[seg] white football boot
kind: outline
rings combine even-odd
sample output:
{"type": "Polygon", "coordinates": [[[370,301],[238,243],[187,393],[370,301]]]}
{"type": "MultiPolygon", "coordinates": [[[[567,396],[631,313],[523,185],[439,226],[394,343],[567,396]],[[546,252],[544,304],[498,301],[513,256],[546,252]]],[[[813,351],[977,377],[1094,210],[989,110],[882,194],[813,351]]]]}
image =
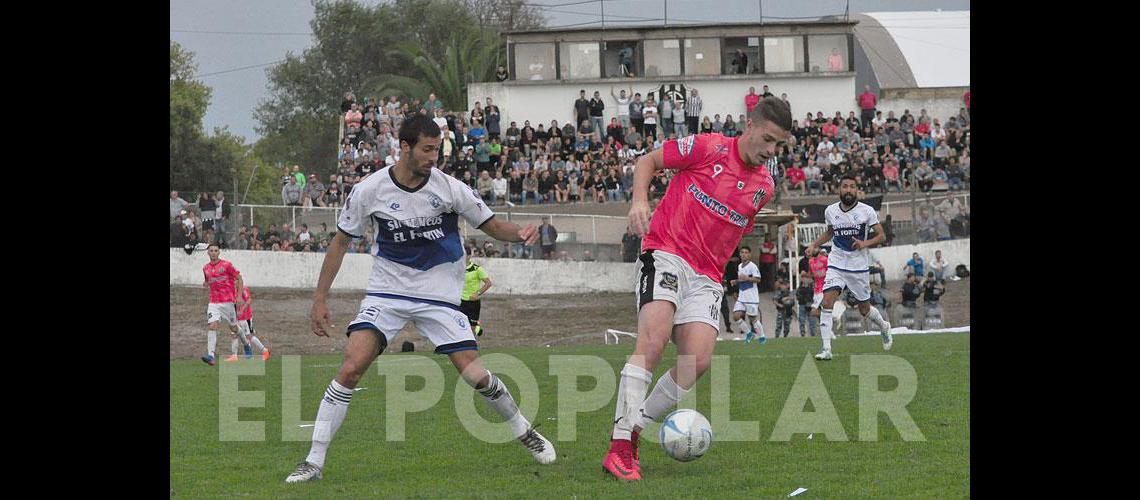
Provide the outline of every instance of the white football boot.
{"type": "Polygon", "coordinates": [[[881,336],[883,344],[883,350],[888,351],[893,347],[893,336],[890,332],[891,327],[890,323],[883,319],[883,330],[881,330],[881,336]]]}
{"type": "Polygon", "coordinates": [[[816,360],[832,360],[832,355],[831,350],[827,349],[824,349],[814,356],[816,360]]]}
{"type": "Polygon", "coordinates": [[[556,457],[556,453],[552,443],[540,434],[532,427],[518,439],[527,449],[531,453],[535,460],[541,464],[549,464],[555,461],[556,457]]]}
{"type": "Polygon", "coordinates": [[[322,477],[321,468],[306,461],[299,464],[294,472],[289,475],[286,479],[286,483],[294,483],[311,481],[321,479],[322,477]]]}

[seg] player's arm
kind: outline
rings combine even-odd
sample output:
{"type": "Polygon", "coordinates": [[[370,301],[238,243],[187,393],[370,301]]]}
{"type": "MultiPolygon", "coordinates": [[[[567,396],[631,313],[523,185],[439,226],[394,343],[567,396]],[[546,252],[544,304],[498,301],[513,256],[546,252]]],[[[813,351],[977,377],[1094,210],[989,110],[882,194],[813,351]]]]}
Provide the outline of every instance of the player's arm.
{"type": "Polygon", "coordinates": [[[328,337],[328,330],[334,326],[331,321],[327,305],[327,297],[332,284],[342,264],[344,256],[351,242],[350,237],[341,229],[335,235],[329,245],[325,255],[319,275],[317,287],[314,293],[313,304],[310,314],[311,329],[315,335],[328,337]]]}
{"type": "Polygon", "coordinates": [[[479,300],[484,293],[489,289],[490,289],[493,284],[491,279],[488,277],[483,279],[482,283],[483,283],[482,287],[469,299],[472,301],[479,300]]]}
{"type": "Polygon", "coordinates": [[[878,246],[880,244],[885,241],[885,233],[881,224],[877,223],[872,226],[872,227],[876,235],[872,238],[868,240],[856,240],[852,247],[856,250],[878,246]]]}
{"type": "Polygon", "coordinates": [[[833,236],[833,229],[829,224],[825,230],[813,243],[809,245],[805,251],[808,256],[814,256],[821,245],[830,241],[833,236]]]}
{"type": "Polygon", "coordinates": [[[663,149],[659,148],[648,154],[642,155],[638,160],[635,167],[632,188],[632,202],[629,214],[630,225],[638,236],[643,236],[648,233],[650,213],[648,197],[650,184],[658,171],[665,169],[663,149]]]}
{"type": "Polygon", "coordinates": [[[478,228],[488,235],[500,241],[511,242],[524,242],[528,245],[532,245],[537,242],[538,236],[537,226],[532,225],[528,225],[524,227],[512,222],[502,220],[496,217],[492,217],[478,227],[478,228]]]}

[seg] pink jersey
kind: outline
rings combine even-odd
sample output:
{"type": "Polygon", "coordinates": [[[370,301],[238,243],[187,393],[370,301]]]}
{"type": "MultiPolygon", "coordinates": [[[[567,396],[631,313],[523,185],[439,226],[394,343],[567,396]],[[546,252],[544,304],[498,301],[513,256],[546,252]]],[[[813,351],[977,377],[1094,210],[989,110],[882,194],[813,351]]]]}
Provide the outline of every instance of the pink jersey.
{"type": "Polygon", "coordinates": [[[809,259],[809,265],[814,281],[814,293],[822,293],[825,279],[825,274],[827,270],[827,255],[821,253],[809,259]]]}
{"type": "Polygon", "coordinates": [[[218,264],[207,263],[203,268],[205,280],[208,283],[210,292],[210,303],[219,303],[234,302],[235,296],[236,279],[241,275],[229,261],[219,259],[218,264]]]}
{"type": "Polygon", "coordinates": [[[240,321],[252,320],[252,307],[251,303],[252,297],[248,287],[243,289],[242,298],[245,305],[244,309],[239,309],[237,319],[240,321]]]}
{"type": "Polygon", "coordinates": [[[744,235],[752,232],[755,214],[774,196],[774,182],[766,167],[745,165],[737,148],[739,137],[728,138],[718,134],[699,134],[665,142],[662,147],[665,167],[678,170],[651,219],[649,232],[643,239],[643,251],[658,249],[679,256],[697,272],[719,283],[722,278],[723,268],[744,235]]]}

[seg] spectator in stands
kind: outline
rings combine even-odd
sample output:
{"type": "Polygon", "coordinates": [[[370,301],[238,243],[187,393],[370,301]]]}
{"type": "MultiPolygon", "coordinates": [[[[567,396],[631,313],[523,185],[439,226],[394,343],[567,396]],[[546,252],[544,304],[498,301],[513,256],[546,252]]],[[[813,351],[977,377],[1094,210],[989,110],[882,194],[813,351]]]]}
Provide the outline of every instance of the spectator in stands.
{"type": "Polygon", "coordinates": [[[530,195],[536,204],[540,203],[538,191],[539,184],[534,172],[527,172],[522,182],[522,187],[523,191],[522,202],[525,206],[527,196],[530,195]]]}
{"type": "Polygon", "coordinates": [[[769,291],[774,284],[778,257],[777,252],[776,243],[771,240],[771,236],[765,232],[763,241],[759,246],[759,257],[758,259],[762,282],[760,288],[762,292],[769,291]]]}
{"type": "Polygon", "coordinates": [[[752,109],[756,106],[761,98],[760,94],[757,94],[754,86],[750,86],[748,94],[745,95],[744,100],[748,113],[751,113],[752,109]]]}
{"type": "MultiPolygon", "coordinates": [[[[626,129],[631,126],[630,118],[629,114],[630,110],[629,105],[631,101],[625,89],[620,90],[620,95],[614,95],[613,86],[611,86],[611,95],[614,99],[616,103],[617,117],[623,128],[626,129]]],[[[632,86],[628,92],[632,93],[632,86]]],[[[619,139],[619,142],[626,142],[619,139]]]]}
{"type": "Polygon", "coordinates": [[[939,208],[935,210],[932,219],[934,226],[934,231],[936,239],[940,241],[949,240],[952,238],[950,230],[950,221],[946,216],[944,209],[939,208]]]}
{"type": "Polygon", "coordinates": [[[870,299],[871,305],[875,307],[884,314],[887,314],[892,303],[882,291],[881,286],[878,282],[871,282],[870,287],[871,285],[870,299]]]}
{"type": "Polygon", "coordinates": [[[792,189],[798,189],[800,195],[807,195],[806,175],[799,165],[800,164],[794,164],[788,168],[786,174],[787,181],[785,185],[785,191],[792,189]]]}
{"type": "Polygon", "coordinates": [[[731,114],[726,115],[725,121],[721,133],[726,137],[734,137],[738,135],[735,122],[731,114]]]}
{"type": "Polygon", "coordinates": [[[925,192],[931,191],[934,182],[933,175],[933,171],[929,166],[926,161],[921,161],[918,168],[915,168],[914,175],[920,189],[925,192]]]}
{"type": "Polygon", "coordinates": [[[182,211],[180,213],[175,215],[169,227],[169,244],[170,248],[181,248],[185,246],[188,240],[186,227],[183,222],[182,211]]]}
{"type": "Polygon", "coordinates": [[[573,106],[575,115],[575,119],[574,123],[580,125],[584,121],[589,122],[590,116],[590,101],[586,98],[586,89],[581,89],[579,93],[579,97],[574,101],[573,106]]]}
{"type": "Polygon", "coordinates": [[[561,204],[566,204],[569,200],[569,182],[563,170],[555,170],[555,175],[553,179],[553,188],[554,202],[561,204]]]}
{"type": "MultiPolygon", "coordinates": [[[[804,338],[806,332],[812,336],[816,336],[819,331],[818,319],[811,314],[814,295],[814,279],[809,272],[805,271],[800,273],[799,285],[795,291],[798,313],[797,317],[798,329],[800,336],[804,338]]],[[[807,262],[807,257],[805,254],[801,262],[807,262]]]]}
{"type": "Polygon", "coordinates": [[[346,113],[350,111],[355,103],[355,97],[353,92],[349,91],[350,92],[346,92],[343,100],[340,106],[341,113],[346,113]]]}
{"type": "Polygon", "coordinates": [[[495,104],[490,96],[485,99],[487,103],[483,110],[485,118],[486,131],[493,142],[500,137],[501,131],[501,109],[495,104]]]}
{"type": "Polygon", "coordinates": [[[621,244],[622,262],[633,262],[636,260],[641,248],[641,237],[634,233],[631,226],[627,225],[626,231],[622,238],[621,244]]]}
{"type": "Polygon", "coordinates": [[[703,107],[702,99],[699,95],[698,91],[695,87],[689,86],[690,92],[690,96],[686,103],[685,111],[687,130],[697,130],[699,120],[702,115],[703,107]]]}
{"type": "Polygon", "coordinates": [[[738,48],[735,53],[730,64],[733,66],[735,74],[746,74],[748,67],[748,56],[742,49],[738,48]]]}
{"type": "Polygon", "coordinates": [[[857,100],[861,113],[861,128],[866,128],[870,126],[875,114],[877,102],[877,97],[871,91],[870,85],[864,85],[864,93],[860,94],[857,100]]]}
{"type": "Polygon", "coordinates": [[[427,101],[423,105],[423,109],[427,111],[428,116],[436,116],[435,110],[442,110],[443,106],[442,101],[438,100],[436,94],[430,93],[427,101]]]}
{"type": "Polygon", "coordinates": [[[604,184],[606,191],[608,201],[618,202],[622,200],[622,189],[621,180],[616,168],[610,167],[608,174],[604,179],[604,184]]]}
{"type": "Polygon", "coordinates": [[[594,91],[593,97],[589,102],[589,115],[593,129],[600,134],[604,129],[604,110],[605,106],[599,91],[594,91]]]}
{"type": "Polygon", "coordinates": [[[826,188],[826,183],[824,182],[820,167],[815,164],[813,160],[809,160],[808,165],[803,171],[806,181],[807,194],[809,195],[818,193],[822,195],[826,188]]]}
{"type": "Polygon", "coordinates": [[[171,220],[180,217],[180,214],[190,203],[180,197],[178,191],[170,191],[169,215],[171,220]]]}
{"type": "MultiPolygon", "coordinates": [[[[676,134],[676,138],[681,138],[692,133],[696,133],[696,129],[688,129],[688,118],[686,114],[684,102],[674,100],[671,104],[672,108],[671,115],[672,113],[673,127],[667,130],[676,134]]],[[[704,118],[707,120],[707,116],[704,118]]]]}
{"type": "MultiPolygon", "coordinates": [[[[645,104],[641,100],[641,93],[635,93],[632,101],[628,104],[629,112],[629,116],[632,128],[640,135],[644,133],[643,127],[644,121],[643,109],[645,104]]],[[[629,143],[633,142],[627,134],[625,143],[629,143]]]]}
{"type": "Polygon", "coordinates": [[[301,206],[302,198],[302,189],[300,185],[298,185],[294,177],[290,176],[287,184],[283,187],[281,192],[283,204],[289,206],[301,206]]]}
{"type": "Polygon", "coordinates": [[[917,276],[923,276],[925,269],[925,260],[916,252],[914,252],[911,259],[905,263],[907,273],[917,276]]]}
{"type": "Polygon", "coordinates": [[[353,103],[350,110],[345,113],[344,120],[346,128],[351,127],[360,128],[363,115],[361,112],[359,104],[353,103]]]}
{"type": "Polygon", "coordinates": [[[493,183],[488,171],[481,171],[476,182],[476,188],[479,194],[486,203],[494,204],[496,200],[493,191],[493,183]]]}
{"type": "Polygon", "coordinates": [[[337,183],[330,183],[322,198],[323,206],[328,207],[339,207],[342,202],[341,192],[337,183]]]}
{"type": "Polygon", "coordinates": [[[549,217],[542,217],[542,224],[538,227],[539,239],[539,243],[542,250],[543,258],[548,260],[553,258],[556,253],[556,245],[558,233],[555,227],[551,225],[549,217]]]}
{"type": "Polygon", "coordinates": [[[497,170],[495,174],[495,178],[492,182],[492,203],[499,203],[500,200],[504,201],[508,200],[508,180],[503,177],[503,173],[501,170],[497,170]]]}
{"type": "Polygon", "coordinates": [[[280,237],[283,244],[290,244],[294,242],[296,238],[296,233],[290,228],[289,224],[282,224],[281,226],[280,237]]]}
{"type": "Polygon", "coordinates": [[[648,137],[656,137],[657,133],[658,108],[654,99],[651,96],[646,102],[642,110],[643,114],[644,135],[648,137]]]}
{"type": "Polygon", "coordinates": [[[524,180],[520,173],[516,170],[511,170],[509,173],[508,185],[509,201],[522,203],[525,194],[523,188],[524,180]]]}
{"type": "Polygon", "coordinates": [[[941,250],[936,250],[935,256],[931,263],[931,267],[934,278],[940,281],[944,281],[944,275],[946,268],[948,265],[947,261],[943,258],[941,250]]]}
{"type": "Polygon", "coordinates": [[[555,179],[550,174],[549,170],[542,170],[539,176],[538,188],[539,202],[542,203],[554,203],[554,191],[555,179]]]}
{"type": "Polygon", "coordinates": [[[576,169],[569,169],[570,172],[568,176],[568,198],[570,202],[575,203],[582,201],[583,185],[583,180],[576,169]]]}
{"type": "Polygon", "coordinates": [[[509,77],[509,73],[503,65],[499,65],[496,70],[495,75],[496,81],[501,82],[506,81],[509,77]]]}
{"type": "Polygon", "coordinates": [[[213,220],[215,216],[216,204],[211,193],[205,192],[200,192],[197,202],[198,212],[201,216],[203,220],[202,221],[201,229],[205,230],[213,228],[213,220]]]}
{"type": "Polygon", "coordinates": [[[321,183],[316,174],[310,174],[308,182],[305,188],[306,195],[303,201],[303,205],[310,208],[315,205],[322,207],[328,206],[324,201],[324,196],[327,188],[321,183]]]}

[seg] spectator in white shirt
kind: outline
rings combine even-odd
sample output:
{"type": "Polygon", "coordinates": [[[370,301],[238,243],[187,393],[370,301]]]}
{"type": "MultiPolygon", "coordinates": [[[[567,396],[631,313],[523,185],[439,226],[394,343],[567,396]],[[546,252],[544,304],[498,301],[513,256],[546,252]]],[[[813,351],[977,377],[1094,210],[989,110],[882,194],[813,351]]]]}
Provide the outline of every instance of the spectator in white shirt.
{"type": "Polygon", "coordinates": [[[817,147],[817,152],[825,154],[829,153],[834,147],[834,143],[830,139],[825,136],[817,147]]]}
{"type": "Polygon", "coordinates": [[[809,194],[813,192],[813,190],[818,189],[822,193],[823,189],[823,185],[820,168],[810,161],[809,165],[804,169],[804,173],[809,194]]]}
{"type": "Polygon", "coordinates": [[[493,189],[493,198],[496,200],[507,200],[508,190],[508,183],[507,179],[503,177],[501,170],[497,170],[495,179],[492,181],[493,189]]]}

